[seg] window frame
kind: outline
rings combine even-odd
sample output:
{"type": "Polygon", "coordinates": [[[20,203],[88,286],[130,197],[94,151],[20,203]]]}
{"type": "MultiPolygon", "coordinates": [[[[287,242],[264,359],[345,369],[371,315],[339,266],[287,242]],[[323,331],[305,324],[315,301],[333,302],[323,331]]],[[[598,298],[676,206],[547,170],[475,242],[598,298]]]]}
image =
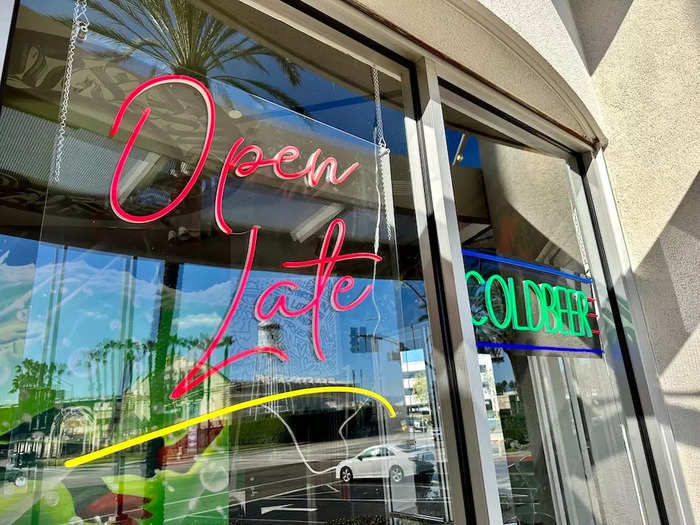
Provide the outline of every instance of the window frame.
{"type": "MultiPolygon", "coordinates": [[[[430,95],[438,109],[443,104],[483,122],[541,153],[566,159],[572,157],[580,174],[569,169],[571,186],[578,189],[574,205],[577,210],[590,218],[590,224],[582,224],[583,233],[595,261],[592,265],[596,281],[607,289],[614,320],[612,329],[616,331],[621,346],[611,349],[612,359],[608,362],[619,384],[629,386],[619,389],[623,414],[627,421],[623,430],[630,464],[639,498],[638,504],[648,523],[669,523],[668,505],[665,498],[673,495],[663,493],[662,477],[664,473],[659,471],[650,452],[652,447],[649,430],[649,420],[639,417],[643,412],[637,379],[639,372],[631,358],[634,353],[638,359],[643,352],[636,335],[643,324],[635,323],[634,304],[630,305],[631,322],[625,322],[620,307],[621,295],[630,291],[619,289],[623,276],[612,277],[607,256],[610,247],[618,251],[625,246],[618,221],[618,245],[604,238],[601,229],[589,178],[595,175],[596,164],[587,160],[603,162],[602,150],[594,157],[590,149],[574,150],[514,117],[499,111],[494,112],[490,104],[481,100],[441,77],[436,66],[433,66],[439,89],[430,95]]],[[[462,259],[453,257],[456,275],[462,276],[465,272],[462,259]]],[[[454,203],[449,182],[445,181],[446,199],[454,203]]],[[[450,162],[444,145],[444,168],[449,176],[450,162]]],[[[440,109],[439,122],[442,128],[434,134],[444,136],[444,121],[440,109]]],[[[443,219],[448,223],[453,216],[456,229],[456,213],[451,213],[443,219]]],[[[459,234],[447,241],[459,246],[459,234]]],[[[461,311],[470,311],[468,296],[461,311]]],[[[599,172],[594,184],[603,184],[599,172]]],[[[458,287],[467,287],[463,279],[459,279],[458,287]]],[[[473,323],[470,317],[466,322],[473,331],[473,323]]],[[[564,512],[563,505],[559,504],[560,513],[564,512]]],[[[637,313],[641,315],[641,304],[637,313]]],[[[612,237],[612,230],[607,233],[612,237]]]]}

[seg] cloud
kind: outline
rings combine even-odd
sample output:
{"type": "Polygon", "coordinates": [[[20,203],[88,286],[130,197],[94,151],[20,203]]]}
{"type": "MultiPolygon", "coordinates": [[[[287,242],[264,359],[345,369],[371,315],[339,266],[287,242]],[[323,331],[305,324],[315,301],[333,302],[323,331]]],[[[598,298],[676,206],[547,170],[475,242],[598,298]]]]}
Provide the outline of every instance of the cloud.
{"type": "Polygon", "coordinates": [[[222,320],[221,316],[215,313],[201,313],[188,315],[176,320],[175,323],[179,329],[185,330],[196,327],[201,328],[215,328],[219,326],[222,320]]]}

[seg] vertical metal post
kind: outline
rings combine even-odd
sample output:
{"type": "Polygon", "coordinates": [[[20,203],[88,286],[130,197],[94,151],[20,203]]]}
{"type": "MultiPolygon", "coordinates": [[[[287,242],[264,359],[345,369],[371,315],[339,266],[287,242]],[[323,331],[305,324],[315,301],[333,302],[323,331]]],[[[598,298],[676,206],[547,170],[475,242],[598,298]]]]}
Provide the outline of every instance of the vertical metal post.
{"type": "Polygon", "coordinates": [[[424,58],[417,66],[416,87],[418,91],[415,138],[411,138],[411,129],[407,124],[409,150],[417,218],[429,311],[433,333],[436,382],[440,401],[444,443],[455,523],[502,524],[499,496],[477,354],[464,271],[446,140],[435,65],[424,58]],[[419,203],[421,195],[426,195],[426,203],[419,203]],[[419,145],[421,154],[416,150],[416,141],[419,145]]]}

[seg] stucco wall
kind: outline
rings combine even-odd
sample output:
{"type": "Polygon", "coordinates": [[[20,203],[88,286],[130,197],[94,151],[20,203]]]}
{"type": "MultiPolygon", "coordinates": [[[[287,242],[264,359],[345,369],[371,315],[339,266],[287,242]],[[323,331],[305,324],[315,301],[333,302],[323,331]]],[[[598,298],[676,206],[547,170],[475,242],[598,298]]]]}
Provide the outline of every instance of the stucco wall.
{"type": "Polygon", "coordinates": [[[530,0],[526,2],[513,2],[501,0],[431,0],[349,0],[385,19],[519,100],[541,112],[553,117],[556,121],[579,134],[592,138],[589,130],[588,117],[598,115],[590,79],[575,47],[570,42],[566,29],[557,16],[557,12],[547,0],[530,0]],[[494,18],[489,8],[506,13],[520,4],[531,4],[529,9],[517,11],[514,20],[523,20],[525,13],[529,14],[522,27],[499,24],[497,28],[484,19],[494,18]],[[524,41],[517,29],[538,28],[542,44],[552,52],[548,62],[532,51],[535,46],[524,41]],[[568,90],[577,91],[584,109],[572,106],[568,90]],[[565,65],[560,72],[556,69],[561,65],[565,65]]]}
{"type": "Polygon", "coordinates": [[[605,155],[613,185],[630,256],[642,299],[684,475],[695,516],[700,517],[700,123],[700,4],[695,0],[612,2],[601,0],[577,0],[572,7],[604,121],[604,130],[609,140],[605,155]]]}
{"type": "MultiPolygon", "coordinates": [[[[530,0],[523,2],[508,0],[479,0],[480,4],[487,8],[513,29],[544,58],[573,90],[596,120],[602,120],[596,95],[588,72],[581,42],[576,32],[570,30],[573,22],[573,14],[567,0],[530,0]]],[[[470,0],[452,0],[468,4],[470,0]]]]}

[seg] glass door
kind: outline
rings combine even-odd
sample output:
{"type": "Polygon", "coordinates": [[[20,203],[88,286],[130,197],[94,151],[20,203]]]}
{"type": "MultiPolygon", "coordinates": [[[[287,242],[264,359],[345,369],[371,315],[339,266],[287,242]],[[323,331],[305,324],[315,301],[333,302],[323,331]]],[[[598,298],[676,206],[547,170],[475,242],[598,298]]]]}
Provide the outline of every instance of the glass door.
{"type": "Polygon", "coordinates": [[[463,264],[471,311],[461,313],[469,318],[474,331],[501,509],[505,524],[536,524],[645,523],[648,511],[642,503],[639,473],[627,440],[626,382],[617,371],[620,351],[576,160],[555,146],[493,116],[445,88],[440,91],[463,264]]]}

